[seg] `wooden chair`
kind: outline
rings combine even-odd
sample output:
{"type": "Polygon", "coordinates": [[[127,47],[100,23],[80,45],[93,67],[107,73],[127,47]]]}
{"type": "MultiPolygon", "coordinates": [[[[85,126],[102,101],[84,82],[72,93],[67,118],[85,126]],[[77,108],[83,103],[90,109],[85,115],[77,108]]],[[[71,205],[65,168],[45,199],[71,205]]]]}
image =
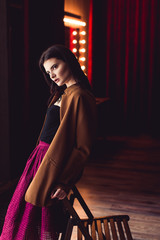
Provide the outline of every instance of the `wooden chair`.
{"type": "Polygon", "coordinates": [[[74,186],[72,190],[74,192],[70,195],[69,199],[67,198],[64,199],[63,202],[66,209],[69,212],[70,216],[67,227],[65,233],[63,233],[60,239],[63,240],[67,240],[71,239],[72,231],[74,226],[77,226],[77,240],[83,240],[81,239],[92,240],[105,240],[103,239],[110,240],[133,240],[128,223],[129,219],[129,215],[122,215],[108,216],[95,218],[92,214],[76,187],[74,186]],[[77,199],[88,217],[87,219],[80,219],[80,218],[75,210],[73,206],[74,201],[75,197],[77,199]]]}

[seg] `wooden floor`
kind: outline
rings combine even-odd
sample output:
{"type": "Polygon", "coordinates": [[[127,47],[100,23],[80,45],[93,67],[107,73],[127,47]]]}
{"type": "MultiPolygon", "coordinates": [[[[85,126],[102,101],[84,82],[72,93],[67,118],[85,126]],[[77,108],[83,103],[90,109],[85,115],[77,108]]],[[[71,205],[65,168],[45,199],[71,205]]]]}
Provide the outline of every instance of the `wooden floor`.
{"type": "MultiPolygon", "coordinates": [[[[84,174],[77,186],[92,212],[94,216],[114,215],[121,214],[126,214],[130,216],[129,224],[134,240],[160,240],[160,141],[147,136],[129,137],[122,137],[112,136],[97,142],[96,150],[93,155],[91,161],[89,161],[85,169],[84,174]]],[[[85,217],[85,214],[80,209],[79,204],[75,204],[77,210],[81,217],[85,217]]],[[[74,231],[72,239],[76,239],[74,231]]]]}
{"type": "MultiPolygon", "coordinates": [[[[160,140],[158,140],[148,136],[139,136],[135,137],[123,136],[110,136],[105,139],[97,141],[97,143],[95,147],[90,161],[88,162],[83,175],[77,186],[92,212],[94,216],[102,216],[109,215],[126,214],[130,216],[129,224],[134,240],[160,240],[160,140]]],[[[75,203],[76,208],[81,217],[85,217],[85,214],[82,212],[77,203],[75,203]]],[[[75,231],[73,231],[72,240],[76,240],[75,231]]],[[[1,225],[3,221],[1,216],[1,225]]],[[[1,198],[1,203],[4,201],[1,198]]]]}

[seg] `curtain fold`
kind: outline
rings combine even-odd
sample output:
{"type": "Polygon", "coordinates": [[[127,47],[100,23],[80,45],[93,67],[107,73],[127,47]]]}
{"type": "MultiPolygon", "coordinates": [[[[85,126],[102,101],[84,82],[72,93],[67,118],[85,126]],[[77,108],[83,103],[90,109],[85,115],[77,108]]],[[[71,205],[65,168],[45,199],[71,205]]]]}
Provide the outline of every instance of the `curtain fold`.
{"type": "Polygon", "coordinates": [[[160,89],[160,72],[159,68],[160,44],[160,2],[157,0],[110,0],[102,1],[101,5],[95,0],[93,0],[93,33],[92,37],[93,41],[93,77],[92,81],[95,94],[100,97],[109,96],[111,99],[110,117],[112,117],[112,121],[113,128],[132,130],[130,131],[144,132],[149,131],[160,132],[159,127],[159,121],[160,119],[158,111],[160,100],[159,87],[160,89]]]}

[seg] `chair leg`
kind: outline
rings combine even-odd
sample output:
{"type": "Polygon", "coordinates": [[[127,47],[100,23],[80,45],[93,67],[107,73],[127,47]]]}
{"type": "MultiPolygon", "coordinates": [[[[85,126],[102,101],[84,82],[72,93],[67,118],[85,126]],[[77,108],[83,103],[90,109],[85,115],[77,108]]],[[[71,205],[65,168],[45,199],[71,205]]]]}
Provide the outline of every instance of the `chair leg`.
{"type": "Polygon", "coordinates": [[[74,193],[75,194],[77,199],[81,205],[87,215],[89,219],[93,219],[94,217],[91,212],[86,203],[84,200],[76,187],[75,185],[72,189],[74,193]]]}
{"type": "Polygon", "coordinates": [[[71,220],[72,219],[69,219],[67,225],[66,230],[64,233],[63,232],[60,240],[67,240],[71,239],[72,232],[73,228],[73,224],[71,220]]]}
{"type": "MultiPolygon", "coordinates": [[[[69,212],[71,215],[73,219],[68,220],[72,222],[73,220],[75,224],[72,223],[72,227],[73,229],[73,225],[77,225],[79,229],[80,229],[82,233],[85,237],[86,240],[92,240],[92,239],[84,225],[82,224],[81,220],[78,215],[74,209],[71,205],[68,199],[67,198],[63,199],[63,202],[66,208],[69,212]]],[[[70,238],[66,239],[68,240],[70,238]]]]}

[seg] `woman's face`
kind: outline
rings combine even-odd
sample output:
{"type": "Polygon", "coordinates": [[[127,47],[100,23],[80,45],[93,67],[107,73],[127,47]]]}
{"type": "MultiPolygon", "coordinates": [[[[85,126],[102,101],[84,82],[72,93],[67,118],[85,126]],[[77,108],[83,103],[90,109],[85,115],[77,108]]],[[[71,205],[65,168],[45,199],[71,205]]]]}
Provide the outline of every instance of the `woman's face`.
{"type": "Polygon", "coordinates": [[[55,58],[51,58],[47,60],[46,60],[43,65],[45,70],[48,75],[49,73],[50,78],[59,86],[66,84],[67,88],[68,87],[76,83],[67,64],[63,61],[59,59],[55,58]]]}

